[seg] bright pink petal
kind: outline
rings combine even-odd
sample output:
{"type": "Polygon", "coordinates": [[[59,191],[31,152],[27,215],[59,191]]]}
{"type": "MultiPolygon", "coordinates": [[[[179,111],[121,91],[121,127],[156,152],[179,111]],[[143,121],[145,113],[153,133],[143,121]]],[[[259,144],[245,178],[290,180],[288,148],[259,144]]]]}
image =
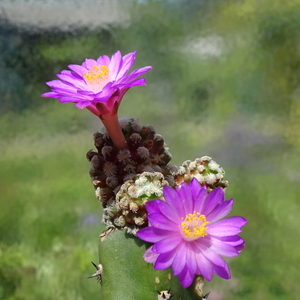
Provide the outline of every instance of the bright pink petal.
{"type": "MultiPolygon", "coordinates": [[[[165,217],[178,224],[181,220],[176,211],[172,208],[165,202],[161,200],[156,200],[156,205],[160,213],[162,213],[165,217]]],[[[150,213],[148,209],[148,203],[147,201],[146,206],[147,211],[150,215],[150,213]]],[[[150,200],[149,202],[151,202],[150,200]]]]}
{"type": "Polygon", "coordinates": [[[220,266],[213,264],[212,264],[213,266],[213,270],[215,274],[224,279],[230,279],[231,277],[230,269],[229,268],[227,263],[225,261],[225,265],[224,266],[220,266]]]}
{"type": "Polygon", "coordinates": [[[77,107],[80,109],[81,109],[85,108],[91,104],[91,101],[81,101],[79,102],[78,102],[74,105],[77,107]]]}
{"type": "Polygon", "coordinates": [[[89,70],[90,69],[95,66],[97,66],[97,62],[93,59],[85,59],[84,64],[83,62],[82,66],[89,70]]]}
{"type": "Polygon", "coordinates": [[[85,76],[83,75],[89,71],[85,68],[85,67],[77,65],[72,64],[67,66],[69,67],[69,68],[76,73],[82,77],[85,76]]]}
{"type": "Polygon", "coordinates": [[[211,223],[213,223],[227,216],[232,209],[233,204],[234,200],[233,199],[229,199],[231,200],[225,201],[217,206],[212,212],[207,215],[206,214],[207,220],[211,223]]]}
{"type": "Polygon", "coordinates": [[[44,93],[40,96],[44,97],[57,98],[59,98],[59,94],[58,94],[55,92],[47,92],[45,93],[44,93]]]}
{"type": "Polygon", "coordinates": [[[104,65],[108,67],[110,62],[110,58],[108,56],[104,55],[102,56],[100,56],[97,60],[97,64],[98,66],[102,66],[104,65]]]}
{"type": "Polygon", "coordinates": [[[164,186],[163,189],[164,196],[166,201],[170,206],[173,210],[177,212],[180,218],[185,218],[185,213],[182,202],[176,190],[168,186],[164,186]]]}
{"type": "Polygon", "coordinates": [[[239,251],[237,251],[235,247],[226,243],[223,242],[215,238],[212,238],[212,245],[210,249],[221,255],[228,257],[233,257],[239,255],[239,251]]]}
{"type": "Polygon", "coordinates": [[[148,248],[145,252],[143,256],[144,260],[148,263],[150,263],[154,264],[159,255],[159,254],[156,253],[152,251],[152,246],[148,248]]]}
{"type": "Polygon", "coordinates": [[[157,270],[163,270],[169,268],[173,263],[175,257],[176,251],[177,253],[177,248],[175,248],[168,252],[160,254],[159,255],[155,261],[155,263],[154,268],[157,270]]]}
{"type": "Polygon", "coordinates": [[[236,235],[234,236],[218,237],[217,239],[221,241],[225,242],[234,246],[237,245],[238,245],[244,241],[240,236],[236,235]]]}
{"type": "Polygon", "coordinates": [[[153,233],[152,227],[146,227],[141,229],[137,232],[137,236],[141,239],[147,242],[154,243],[155,243],[161,240],[161,237],[153,233]]]}
{"type": "Polygon", "coordinates": [[[194,203],[193,198],[192,191],[187,183],[182,183],[176,190],[179,195],[181,199],[182,204],[185,212],[185,215],[187,215],[191,213],[193,213],[194,203]]]}
{"type": "Polygon", "coordinates": [[[216,206],[224,201],[224,191],[220,186],[209,193],[205,201],[205,204],[203,208],[202,212],[204,215],[208,215],[216,206]]]}
{"type": "Polygon", "coordinates": [[[217,237],[217,239],[223,242],[235,247],[239,252],[244,249],[245,245],[245,243],[244,239],[236,235],[235,236],[217,237]]]}
{"type": "Polygon", "coordinates": [[[83,80],[79,80],[79,79],[75,77],[70,75],[58,74],[57,75],[58,78],[66,83],[73,85],[75,88],[80,89],[85,89],[87,88],[86,84],[83,80]]]}
{"type": "Polygon", "coordinates": [[[213,274],[212,264],[208,261],[202,253],[197,253],[196,256],[197,260],[196,261],[199,273],[203,276],[206,280],[211,281],[213,274]]]}
{"type": "Polygon", "coordinates": [[[167,238],[166,238],[157,242],[153,245],[153,251],[157,253],[164,253],[169,252],[176,248],[182,243],[182,239],[180,237],[176,236],[172,236],[167,238]]]}
{"type": "Polygon", "coordinates": [[[155,213],[159,213],[160,211],[159,206],[159,202],[163,201],[162,200],[156,199],[152,200],[151,200],[147,202],[146,203],[146,208],[148,215],[155,213]]]}
{"type": "Polygon", "coordinates": [[[108,69],[109,67],[110,75],[112,80],[116,80],[121,67],[121,63],[122,59],[121,53],[122,52],[118,51],[114,54],[113,53],[108,69]]]}
{"type": "Polygon", "coordinates": [[[177,233],[178,229],[178,225],[163,215],[159,213],[155,214],[155,213],[148,216],[148,219],[152,227],[163,230],[175,230],[177,233]]]}
{"type": "Polygon", "coordinates": [[[178,275],[180,281],[183,287],[185,288],[189,287],[192,283],[194,279],[195,275],[196,274],[193,274],[189,271],[187,267],[185,267],[182,272],[178,275]]]}
{"type": "Polygon", "coordinates": [[[46,82],[46,84],[52,88],[57,88],[68,91],[74,91],[75,93],[76,89],[74,87],[59,80],[54,80],[52,81],[46,82]]]}
{"type": "Polygon", "coordinates": [[[224,267],[226,264],[225,260],[216,252],[215,252],[213,248],[205,248],[207,249],[203,249],[202,252],[206,259],[210,261],[212,263],[221,267],[224,267]]]}
{"type": "Polygon", "coordinates": [[[195,247],[194,243],[186,243],[186,265],[187,265],[189,270],[192,274],[196,274],[197,272],[197,265],[195,262],[197,258],[196,259],[196,255],[198,252],[197,247],[195,247]]]}
{"type": "Polygon", "coordinates": [[[117,79],[121,82],[125,82],[127,83],[133,80],[147,72],[153,69],[151,68],[153,67],[148,66],[146,67],[145,67],[138,69],[135,70],[127,76],[122,78],[123,79],[119,78],[117,79]]]}
{"type": "Polygon", "coordinates": [[[131,53],[129,53],[125,55],[122,59],[122,65],[121,69],[117,75],[117,76],[116,80],[125,76],[128,72],[132,66],[134,64],[137,51],[131,53]]]}
{"type": "Polygon", "coordinates": [[[247,220],[245,218],[237,216],[233,216],[220,220],[216,222],[210,226],[208,227],[213,227],[213,228],[226,226],[235,227],[243,227],[247,222],[247,220]]]}
{"type": "Polygon", "coordinates": [[[207,233],[213,236],[220,237],[227,236],[231,236],[239,234],[242,230],[238,227],[226,226],[221,227],[219,226],[213,227],[214,223],[211,227],[210,225],[208,229],[207,228],[207,233]]]}
{"type": "Polygon", "coordinates": [[[200,184],[197,179],[193,178],[190,183],[190,188],[193,196],[193,200],[194,206],[193,211],[195,211],[201,213],[202,213],[202,208],[205,201],[205,199],[207,195],[207,191],[205,185],[203,188],[200,184]]]}
{"type": "Polygon", "coordinates": [[[181,273],[184,268],[186,265],[186,248],[184,243],[183,243],[179,245],[177,251],[172,267],[174,272],[175,277],[176,276],[180,273],[181,273]]]}
{"type": "Polygon", "coordinates": [[[146,80],[142,78],[138,79],[137,79],[133,81],[132,81],[129,83],[123,86],[126,87],[131,87],[135,86],[146,85],[146,80]]]}

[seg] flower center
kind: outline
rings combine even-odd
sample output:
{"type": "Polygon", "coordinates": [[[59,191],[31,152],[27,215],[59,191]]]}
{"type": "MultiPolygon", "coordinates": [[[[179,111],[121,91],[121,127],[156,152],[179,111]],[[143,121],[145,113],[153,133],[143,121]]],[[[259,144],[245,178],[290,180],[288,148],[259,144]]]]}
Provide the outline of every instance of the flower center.
{"type": "Polygon", "coordinates": [[[192,241],[199,238],[199,237],[203,237],[207,235],[206,231],[208,228],[206,225],[210,222],[206,221],[206,216],[197,212],[193,211],[195,213],[186,215],[185,219],[184,219],[180,225],[181,231],[184,239],[188,241],[192,241]]]}
{"type": "Polygon", "coordinates": [[[91,90],[96,93],[100,92],[103,88],[109,81],[109,70],[107,66],[103,65],[104,66],[94,66],[86,73],[84,73],[84,78],[86,82],[86,83],[91,90]]]}

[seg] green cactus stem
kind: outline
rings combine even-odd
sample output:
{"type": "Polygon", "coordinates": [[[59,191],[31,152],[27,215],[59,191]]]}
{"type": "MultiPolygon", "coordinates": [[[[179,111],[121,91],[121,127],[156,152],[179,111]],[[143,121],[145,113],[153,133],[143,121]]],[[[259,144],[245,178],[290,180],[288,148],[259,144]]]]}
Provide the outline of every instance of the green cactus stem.
{"type": "Polygon", "coordinates": [[[184,300],[201,299],[194,290],[196,287],[192,286],[186,289],[182,287],[178,279],[173,273],[171,269],[160,271],[154,269],[152,264],[146,263],[143,258],[143,254],[149,245],[136,237],[128,233],[123,229],[119,230],[109,229],[101,235],[99,243],[99,260],[102,264],[103,270],[101,285],[102,300],[137,300],[141,299],[146,300],[158,300],[161,292],[168,291],[172,296],[171,300],[184,300]]]}

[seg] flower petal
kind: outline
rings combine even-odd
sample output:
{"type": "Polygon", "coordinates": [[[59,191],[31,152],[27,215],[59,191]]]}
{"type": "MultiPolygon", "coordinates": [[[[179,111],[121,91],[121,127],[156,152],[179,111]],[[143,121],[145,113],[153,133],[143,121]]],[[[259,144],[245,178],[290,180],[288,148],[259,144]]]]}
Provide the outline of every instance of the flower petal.
{"type": "Polygon", "coordinates": [[[213,270],[212,265],[205,257],[202,253],[197,253],[196,256],[197,260],[196,261],[199,273],[200,274],[207,280],[210,281],[212,278],[213,274],[213,270]]]}
{"type": "Polygon", "coordinates": [[[153,228],[151,227],[147,227],[140,229],[137,233],[137,237],[138,237],[143,240],[147,242],[154,243],[161,240],[161,237],[153,233],[153,228]]]}
{"type": "Polygon", "coordinates": [[[125,76],[128,72],[134,63],[135,61],[137,51],[134,51],[134,52],[126,54],[122,59],[122,65],[121,69],[117,75],[117,76],[116,80],[125,76]]]}
{"type": "Polygon", "coordinates": [[[44,97],[59,98],[59,94],[58,94],[55,92],[48,92],[44,93],[40,96],[44,97]]]}
{"type": "Polygon", "coordinates": [[[214,224],[211,226],[209,226],[208,230],[207,228],[207,233],[213,236],[219,237],[226,236],[231,236],[239,234],[242,230],[238,227],[226,226],[220,227],[222,226],[212,227],[214,224]]]}
{"type": "Polygon", "coordinates": [[[97,60],[97,65],[100,66],[104,66],[102,65],[109,66],[110,60],[110,58],[108,56],[104,55],[102,56],[100,56],[97,60]]]}
{"type": "Polygon", "coordinates": [[[80,89],[86,89],[86,82],[85,84],[84,80],[76,78],[75,76],[62,74],[57,74],[57,76],[58,78],[66,83],[73,85],[75,88],[80,89]]]}
{"type": "Polygon", "coordinates": [[[158,203],[162,201],[159,199],[153,199],[155,200],[151,200],[147,202],[146,203],[146,208],[148,215],[155,213],[159,213],[160,211],[158,204],[158,203]]]}
{"type": "Polygon", "coordinates": [[[176,248],[182,243],[182,239],[180,237],[176,236],[172,236],[167,238],[166,238],[155,243],[152,248],[154,252],[159,253],[164,253],[169,252],[176,248]]]}
{"type": "Polygon", "coordinates": [[[190,183],[190,188],[191,188],[194,201],[194,206],[193,211],[195,211],[201,213],[202,213],[204,202],[205,204],[205,199],[207,195],[207,190],[205,186],[203,188],[197,179],[195,178],[193,178],[190,183]]]}
{"type": "Polygon", "coordinates": [[[85,59],[84,64],[83,62],[82,66],[89,70],[90,69],[95,66],[97,66],[97,62],[93,59],[85,59]]]}
{"type": "Polygon", "coordinates": [[[182,202],[176,190],[168,186],[164,186],[163,189],[164,197],[169,206],[176,211],[180,218],[184,218],[185,216],[185,210],[184,210],[182,202]]]}
{"type": "Polygon", "coordinates": [[[72,64],[67,66],[69,67],[69,68],[76,73],[82,77],[85,76],[83,75],[89,71],[84,67],[79,65],[72,64]]]}
{"type": "Polygon", "coordinates": [[[205,201],[205,203],[202,212],[204,215],[208,215],[216,206],[224,201],[224,191],[220,186],[209,193],[205,201]]]}
{"type": "Polygon", "coordinates": [[[212,263],[213,263],[218,266],[222,267],[226,265],[226,263],[224,259],[216,252],[211,248],[206,248],[202,250],[202,252],[206,259],[207,259],[212,263]]]}
{"type": "Polygon", "coordinates": [[[190,273],[190,272],[187,267],[185,267],[182,272],[178,275],[180,281],[183,287],[185,288],[189,287],[192,283],[194,279],[195,275],[195,274],[190,273]]]}
{"type": "Polygon", "coordinates": [[[138,79],[135,79],[137,80],[132,81],[129,83],[124,86],[126,87],[130,87],[142,85],[146,85],[146,80],[142,78],[138,79]]]}
{"type": "Polygon", "coordinates": [[[181,199],[182,204],[185,212],[185,215],[187,215],[191,213],[193,213],[194,204],[193,201],[192,191],[187,183],[182,183],[176,190],[179,195],[181,199]]]}
{"type": "Polygon", "coordinates": [[[89,101],[81,101],[79,102],[78,102],[74,105],[77,107],[81,109],[85,108],[91,104],[93,102],[89,101]]]}
{"type": "Polygon", "coordinates": [[[167,230],[178,231],[178,225],[173,221],[169,219],[160,213],[154,213],[150,215],[149,214],[148,219],[152,227],[158,229],[167,230]]]}
{"type": "Polygon", "coordinates": [[[165,253],[159,254],[155,262],[154,268],[157,270],[163,270],[169,268],[173,263],[175,256],[175,255],[177,252],[177,248],[175,248],[170,251],[165,253]]]}
{"type": "Polygon", "coordinates": [[[197,249],[195,252],[195,245],[192,243],[186,243],[186,264],[189,270],[192,274],[196,274],[197,272],[197,264],[195,263],[196,259],[196,254],[198,253],[197,249]]]}
{"type": "Polygon", "coordinates": [[[122,80],[122,82],[129,82],[133,80],[147,72],[153,69],[152,68],[151,66],[147,66],[147,67],[140,68],[135,70],[126,77],[125,76],[122,80]]]}
{"type": "Polygon", "coordinates": [[[239,227],[239,228],[243,226],[248,222],[245,218],[236,216],[232,216],[223,219],[216,222],[210,226],[209,226],[210,228],[223,227],[228,227],[226,226],[233,227],[239,227]]]}
{"type": "Polygon", "coordinates": [[[176,255],[174,259],[173,265],[172,266],[174,273],[175,276],[182,272],[182,271],[186,265],[186,250],[185,243],[180,243],[182,244],[179,244],[176,255]]]}
{"type": "Polygon", "coordinates": [[[232,246],[235,248],[238,253],[240,253],[245,247],[245,240],[240,237],[236,235],[236,236],[217,237],[213,237],[216,239],[222,242],[232,246]]]}
{"type": "Polygon", "coordinates": [[[233,246],[224,242],[221,241],[216,238],[212,238],[212,245],[210,249],[221,255],[229,257],[233,257],[239,255],[239,251],[233,246]]]}
{"type": "Polygon", "coordinates": [[[153,253],[152,246],[148,248],[145,252],[143,256],[144,260],[148,263],[150,263],[154,264],[159,255],[160,254],[158,254],[154,252],[153,253]]]}
{"type": "Polygon", "coordinates": [[[232,208],[234,201],[235,200],[232,199],[225,201],[217,206],[216,208],[207,215],[206,214],[207,220],[211,223],[213,223],[219,220],[228,215],[232,208]]]}
{"type": "Polygon", "coordinates": [[[230,279],[231,277],[231,275],[229,267],[227,263],[225,261],[225,265],[223,266],[219,266],[215,264],[213,264],[213,269],[214,273],[220,277],[226,279],[230,279]]]}
{"type": "MultiPolygon", "coordinates": [[[[172,222],[179,223],[181,220],[177,213],[165,202],[161,200],[157,200],[156,204],[159,211],[161,213],[167,218],[171,220],[172,222]]],[[[146,202],[146,208],[149,214],[148,206],[146,202]]],[[[149,202],[151,202],[150,200],[149,202]]]]}
{"type": "Polygon", "coordinates": [[[122,58],[121,53],[122,52],[118,51],[114,54],[113,54],[110,62],[108,67],[110,72],[110,75],[112,80],[116,80],[117,78],[117,76],[120,70],[122,58]]]}

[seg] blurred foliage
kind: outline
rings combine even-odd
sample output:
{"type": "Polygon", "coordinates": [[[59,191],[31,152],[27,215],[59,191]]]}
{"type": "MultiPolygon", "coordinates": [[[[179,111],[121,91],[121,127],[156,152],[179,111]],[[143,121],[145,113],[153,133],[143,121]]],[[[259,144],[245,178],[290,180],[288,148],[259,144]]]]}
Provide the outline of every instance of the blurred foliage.
{"type": "Polygon", "coordinates": [[[227,191],[227,198],[234,197],[236,201],[233,214],[245,216],[250,221],[243,233],[248,245],[240,257],[229,260],[233,277],[229,282],[216,278],[205,286],[213,299],[264,299],[297,299],[300,293],[298,264],[300,252],[298,219],[300,187],[300,103],[299,99],[300,37],[300,0],[267,0],[263,1],[243,0],[212,0],[142,1],[128,0],[125,5],[131,19],[125,24],[90,30],[82,28],[67,32],[54,28],[47,30],[29,30],[0,19],[0,115],[0,183],[1,187],[0,212],[0,300],[47,299],[98,299],[99,288],[94,280],[85,280],[94,270],[89,260],[96,261],[98,236],[101,231],[101,213],[99,203],[95,200],[88,174],[89,165],[85,159],[85,152],[93,147],[91,134],[101,126],[87,110],[80,111],[70,104],[59,104],[56,100],[41,98],[40,94],[48,90],[44,83],[55,78],[55,74],[66,68],[68,64],[79,64],[87,57],[96,58],[103,54],[110,55],[119,49],[124,53],[138,49],[136,66],[153,65],[153,70],[146,75],[148,86],[134,88],[127,93],[120,109],[120,117],[126,115],[139,118],[142,124],[150,123],[163,135],[170,149],[175,164],[204,155],[210,155],[225,168],[230,185],[227,191]]]}

